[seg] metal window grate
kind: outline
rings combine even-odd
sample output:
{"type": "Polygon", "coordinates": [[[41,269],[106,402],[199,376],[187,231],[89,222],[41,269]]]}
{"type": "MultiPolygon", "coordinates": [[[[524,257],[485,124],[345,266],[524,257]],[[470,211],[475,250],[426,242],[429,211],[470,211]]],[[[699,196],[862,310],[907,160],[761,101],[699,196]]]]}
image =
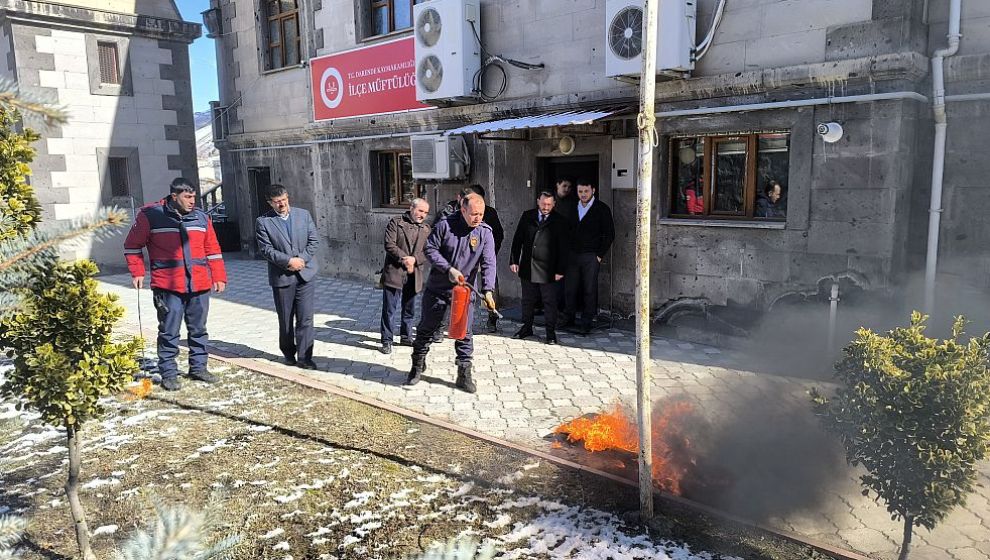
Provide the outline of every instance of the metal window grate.
{"type": "Polygon", "coordinates": [[[113,84],[117,85],[121,84],[121,77],[118,48],[117,44],[112,42],[97,42],[100,73],[100,81],[104,84],[113,84]]]}
{"type": "Polygon", "coordinates": [[[130,193],[128,177],[127,158],[123,157],[112,157],[108,159],[108,170],[112,197],[128,197],[130,193]]]}

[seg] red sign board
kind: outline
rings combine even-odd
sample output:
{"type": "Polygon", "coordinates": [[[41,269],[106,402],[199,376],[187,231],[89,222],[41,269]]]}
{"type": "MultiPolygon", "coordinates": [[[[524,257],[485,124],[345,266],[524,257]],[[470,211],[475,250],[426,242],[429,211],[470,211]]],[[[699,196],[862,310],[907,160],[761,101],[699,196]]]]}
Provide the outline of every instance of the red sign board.
{"type": "Polygon", "coordinates": [[[415,74],[415,64],[413,36],[311,59],[310,63],[315,121],[431,108],[416,101],[415,74]]]}

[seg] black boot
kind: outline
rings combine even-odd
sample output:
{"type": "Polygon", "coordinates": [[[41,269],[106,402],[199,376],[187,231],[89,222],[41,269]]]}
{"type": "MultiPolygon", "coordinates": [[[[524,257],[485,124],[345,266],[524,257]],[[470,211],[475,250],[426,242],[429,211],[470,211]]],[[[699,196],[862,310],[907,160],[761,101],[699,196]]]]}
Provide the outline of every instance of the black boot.
{"type": "Polygon", "coordinates": [[[525,324],[513,335],[513,339],[524,339],[528,337],[533,336],[534,332],[531,325],[525,324]]]}
{"type": "Polygon", "coordinates": [[[549,345],[556,345],[558,342],[555,330],[551,328],[546,328],[546,337],[545,342],[549,345]]]}
{"type": "Polygon", "coordinates": [[[412,386],[418,383],[421,379],[422,375],[425,371],[425,365],[426,355],[414,355],[412,357],[412,366],[407,379],[404,385],[408,386],[412,386]]]}
{"type": "Polygon", "coordinates": [[[458,364],[458,372],[456,382],[456,387],[468,393],[475,394],[477,389],[472,377],[472,364],[468,363],[458,364]]]}

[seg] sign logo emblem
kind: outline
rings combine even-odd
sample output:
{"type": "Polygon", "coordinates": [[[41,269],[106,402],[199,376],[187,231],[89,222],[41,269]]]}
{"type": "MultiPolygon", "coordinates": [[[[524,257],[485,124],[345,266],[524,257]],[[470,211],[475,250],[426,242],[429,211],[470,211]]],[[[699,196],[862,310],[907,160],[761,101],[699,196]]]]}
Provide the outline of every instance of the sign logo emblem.
{"type": "Polygon", "coordinates": [[[343,100],[344,88],[343,78],[338,70],[333,67],[328,67],[322,74],[320,82],[320,92],[321,98],[325,106],[329,109],[333,109],[339,106],[343,100]]]}
{"type": "Polygon", "coordinates": [[[470,236],[470,245],[472,249],[472,250],[477,248],[479,241],[478,237],[474,236],[470,236]]]}

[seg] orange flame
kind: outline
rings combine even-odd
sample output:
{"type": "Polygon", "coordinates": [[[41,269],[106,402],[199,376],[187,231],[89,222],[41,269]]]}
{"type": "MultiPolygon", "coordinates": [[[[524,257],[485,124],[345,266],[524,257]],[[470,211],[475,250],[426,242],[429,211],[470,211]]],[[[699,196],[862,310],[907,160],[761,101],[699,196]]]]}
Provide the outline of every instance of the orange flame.
{"type": "MultiPolygon", "coordinates": [[[[682,491],[682,482],[696,464],[689,434],[694,413],[693,404],[683,400],[675,400],[655,405],[652,414],[652,453],[653,457],[652,478],[656,487],[668,492],[680,495],[682,491]]],[[[589,417],[581,417],[559,426],[553,432],[557,434],[566,434],[567,440],[572,443],[582,442],[585,449],[592,452],[615,450],[638,453],[638,430],[629,413],[616,403],[609,411],[589,417]]],[[[622,469],[625,465],[620,461],[616,461],[622,469]]]]}
{"type": "Polygon", "coordinates": [[[133,385],[125,389],[127,393],[124,398],[127,400],[139,400],[145,398],[152,392],[153,386],[151,379],[147,378],[140,379],[139,385],[133,385]]]}

